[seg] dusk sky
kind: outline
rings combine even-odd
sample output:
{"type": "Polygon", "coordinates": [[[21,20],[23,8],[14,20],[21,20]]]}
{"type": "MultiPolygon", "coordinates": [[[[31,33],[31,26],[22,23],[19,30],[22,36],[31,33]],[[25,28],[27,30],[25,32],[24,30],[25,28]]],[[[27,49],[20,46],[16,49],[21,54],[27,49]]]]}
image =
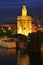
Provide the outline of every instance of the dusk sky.
{"type": "Polygon", "coordinates": [[[34,16],[35,18],[34,22],[36,25],[36,20],[38,16],[42,16],[41,21],[41,25],[43,25],[43,0],[0,0],[0,24],[9,23],[16,23],[17,16],[20,15],[21,15],[21,8],[23,4],[26,4],[27,6],[28,11],[28,15],[34,16]]]}

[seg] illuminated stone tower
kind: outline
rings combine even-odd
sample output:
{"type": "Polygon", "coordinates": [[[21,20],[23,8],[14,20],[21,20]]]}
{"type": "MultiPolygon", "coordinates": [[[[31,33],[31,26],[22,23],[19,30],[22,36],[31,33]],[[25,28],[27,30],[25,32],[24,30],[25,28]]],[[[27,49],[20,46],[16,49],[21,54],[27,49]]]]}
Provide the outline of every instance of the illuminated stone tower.
{"type": "Polygon", "coordinates": [[[29,33],[31,33],[32,23],[32,17],[31,16],[27,16],[27,10],[26,5],[23,5],[22,10],[22,16],[18,16],[17,19],[17,34],[23,34],[27,36],[28,36],[29,33]]]}

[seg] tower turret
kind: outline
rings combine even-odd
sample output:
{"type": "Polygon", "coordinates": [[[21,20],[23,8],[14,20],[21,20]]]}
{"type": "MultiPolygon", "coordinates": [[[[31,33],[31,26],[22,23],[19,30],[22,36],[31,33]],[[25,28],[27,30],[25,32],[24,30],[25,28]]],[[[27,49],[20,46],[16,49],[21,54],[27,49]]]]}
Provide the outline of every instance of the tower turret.
{"type": "Polygon", "coordinates": [[[23,5],[22,8],[22,16],[27,16],[27,10],[26,5],[23,5]]]}

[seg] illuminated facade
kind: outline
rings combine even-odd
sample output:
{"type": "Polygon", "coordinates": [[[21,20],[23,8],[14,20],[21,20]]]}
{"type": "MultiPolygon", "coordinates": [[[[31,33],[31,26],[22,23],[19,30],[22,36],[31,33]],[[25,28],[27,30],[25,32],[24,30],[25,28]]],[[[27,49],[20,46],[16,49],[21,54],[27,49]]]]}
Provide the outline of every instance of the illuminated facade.
{"type": "MultiPolygon", "coordinates": [[[[12,31],[13,34],[16,34],[17,32],[17,25],[15,24],[0,24],[0,31],[4,32],[5,33],[7,33],[7,31],[12,31]]],[[[0,33],[1,33],[2,32],[0,32],[0,33]]]]}
{"type": "Polygon", "coordinates": [[[37,26],[33,24],[32,25],[32,32],[37,32],[37,26]]]}
{"type": "Polygon", "coordinates": [[[27,15],[27,10],[26,5],[23,5],[22,10],[22,16],[18,16],[17,19],[17,34],[23,34],[27,36],[28,36],[28,34],[32,32],[32,17],[27,15]]]}

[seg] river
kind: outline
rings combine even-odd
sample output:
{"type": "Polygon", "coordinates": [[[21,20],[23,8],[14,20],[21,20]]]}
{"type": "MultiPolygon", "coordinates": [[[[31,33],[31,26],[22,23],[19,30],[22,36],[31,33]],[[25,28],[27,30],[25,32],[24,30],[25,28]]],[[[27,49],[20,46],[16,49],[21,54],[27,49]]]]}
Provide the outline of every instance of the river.
{"type": "Polygon", "coordinates": [[[28,52],[22,49],[23,50],[18,50],[18,51],[15,49],[8,49],[0,48],[0,65],[41,65],[40,53],[38,52],[30,51],[28,52]],[[18,53],[17,54],[17,52],[18,52],[18,53]]]}

